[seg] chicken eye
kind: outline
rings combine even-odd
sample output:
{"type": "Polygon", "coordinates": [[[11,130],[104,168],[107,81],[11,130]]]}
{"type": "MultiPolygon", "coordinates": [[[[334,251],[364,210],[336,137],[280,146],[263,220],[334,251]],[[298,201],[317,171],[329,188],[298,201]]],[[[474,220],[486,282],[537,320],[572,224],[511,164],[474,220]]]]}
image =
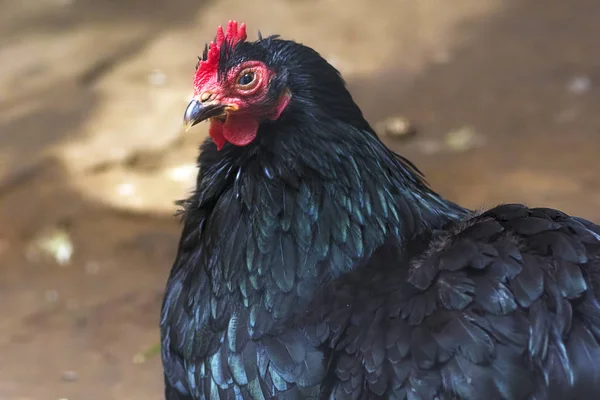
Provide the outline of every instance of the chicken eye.
{"type": "Polygon", "coordinates": [[[242,86],[247,86],[251,84],[254,80],[255,76],[254,72],[252,72],[248,71],[248,72],[243,73],[238,80],[238,84],[242,86]]]}

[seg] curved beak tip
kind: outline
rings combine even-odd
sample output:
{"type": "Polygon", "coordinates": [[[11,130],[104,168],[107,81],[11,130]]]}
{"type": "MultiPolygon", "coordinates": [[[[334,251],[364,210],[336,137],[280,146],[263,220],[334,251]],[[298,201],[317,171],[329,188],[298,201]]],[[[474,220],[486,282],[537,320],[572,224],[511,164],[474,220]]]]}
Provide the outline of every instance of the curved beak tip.
{"type": "Polygon", "coordinates": [[[225,113],[226,105],[220,103],[212,102],[207,104],[199,101],[200,100],[192,99],[186,109],[184,115],[184,127],[187,132],[192,126],[209,118],[221,115],[225,113]]]}
{"type": "Polygon", "coordinates": [[[202,104],[198,100],[192,99],[185,110],[183,122],[184,122],[184,128],[186,132],[193,126],[199,122],[200,122],[200,118],[202,113],[202,104]]]}

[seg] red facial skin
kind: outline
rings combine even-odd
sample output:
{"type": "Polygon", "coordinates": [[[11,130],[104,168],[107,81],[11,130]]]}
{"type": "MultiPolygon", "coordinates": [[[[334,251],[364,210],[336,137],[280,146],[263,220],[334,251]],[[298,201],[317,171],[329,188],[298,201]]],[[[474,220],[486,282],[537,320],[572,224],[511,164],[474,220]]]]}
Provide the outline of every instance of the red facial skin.
{"type": "Polygon", "coordinates": [[[256,137],[260,122],[266,119],[277,120],[291,99],[286,93],[279,99],[275,107],[271,109],[265,109],[264,104],[268,93],[269,83],[275,74],[264,63],[257,61],[247,61],[231,69],[223,80],[219,80],[216,71],[207,71],[196,75],[194,83],[195,90],[194,97],[201,100],[210,96],[210,100],[218,103],[227,105],[226,110],[227,116],[225,122],[215,118],[210,119],[209,134],[220,151],[227,141],[237,146],[245,146],[252,142],[256,137]],[[254,78],[252,82],[246,85],[241,85],[239,81],[241,77],[248,73],[254,74],[254,78]]]}

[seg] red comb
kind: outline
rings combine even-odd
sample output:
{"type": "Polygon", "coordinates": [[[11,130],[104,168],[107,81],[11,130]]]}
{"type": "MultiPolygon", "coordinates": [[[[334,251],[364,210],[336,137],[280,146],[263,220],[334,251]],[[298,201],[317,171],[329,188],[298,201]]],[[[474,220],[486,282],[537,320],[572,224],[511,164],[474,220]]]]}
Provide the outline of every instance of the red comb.
{"type": "Polygon", "coordinates": [[[243,23],[238,26],[237,21],[229,21],[225,33],[222,26],[218,26],[216,37],[214,41],[210,43],[205,51],[201,60],[198,65],[194,81],[195,86],[197,87],[201,85],[211,77],[217,70],[219,62],[221,48],[225,42],[230,46],[245,41],[247,37],[246,30],[246,25],[243,23]]]}

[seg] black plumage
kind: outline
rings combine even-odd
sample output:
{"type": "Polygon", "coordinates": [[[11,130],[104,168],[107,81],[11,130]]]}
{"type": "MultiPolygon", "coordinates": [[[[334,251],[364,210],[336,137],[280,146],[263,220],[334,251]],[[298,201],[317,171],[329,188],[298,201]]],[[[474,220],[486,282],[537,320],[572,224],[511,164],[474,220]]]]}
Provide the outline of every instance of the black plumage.
{"type": "Polygon", "coordinates": [[[165,294],[161,318],[162,350],[167,399],[493,399],[548,399],[595,398],[600,390],[600,226],[555,210],[507,204],[476,214],[447,201],[428,188],[414,166],[385,147],[362,116],[337,71],[309,47],[272,37],[240,43],[221,52],[220,74],[245,60],[259,60],[276,72],[269,86],[270,104],[286,90],[291,101],[279,119],[262,121],[255,141],[243,147],[227,144],[219,152],[211,140],[202,145],[196,191],[183,203],[183,231],[165,294]]]}

